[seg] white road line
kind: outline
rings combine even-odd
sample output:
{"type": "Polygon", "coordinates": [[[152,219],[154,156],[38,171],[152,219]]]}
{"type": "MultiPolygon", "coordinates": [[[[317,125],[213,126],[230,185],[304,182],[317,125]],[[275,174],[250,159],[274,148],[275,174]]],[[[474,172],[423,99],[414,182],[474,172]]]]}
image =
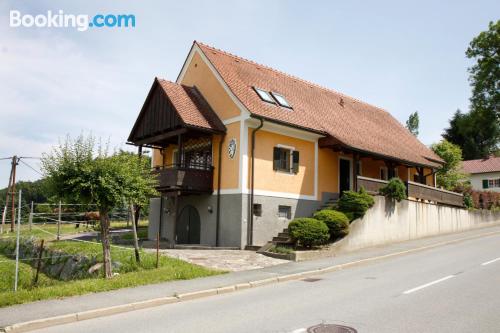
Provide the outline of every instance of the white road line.
{"type": "Polygon", "coordinates": [[[405,294],[409,294],[414,292],[425,288],[433,285],[447,280],[455,277],[455,275],[450,275],[437,280],[436,280],[420,286],[410,289],[402,293],[405,294]]]}
{"type": "Polygon", "coordinates": [[[483,263],[480,265],[485,266],[489,264],[493,263],[497,261],[500,261],[500,257],[483,263]]]}
{"type": "Polygon", "coordinates": [[[306,328],[300,328],[298,329],[297,329],[289,333],[305,333],[307,331],[306,328]]]}

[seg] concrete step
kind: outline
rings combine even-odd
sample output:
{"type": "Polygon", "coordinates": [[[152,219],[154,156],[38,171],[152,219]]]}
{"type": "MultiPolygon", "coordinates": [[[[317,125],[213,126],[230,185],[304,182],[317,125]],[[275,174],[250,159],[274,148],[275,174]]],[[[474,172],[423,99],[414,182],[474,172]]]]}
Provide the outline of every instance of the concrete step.
{"type": "Polygon", "coordinates": [[[245,248],[245,250],[252,251],[258,251],[261,247],[262,246],[256,245],[246,245],[245,248]]]}
{"type": "Polygon", "coordinates": [[[257,253],[263,253],[270,249],[270,248],[274,246],[274,243],[273,242],[269,242],[264,245],[265,246],[260,247],[257,251],[257,253]]]}
{"type": "Polygon", "coordinates": [[[273,237],[272,241],[275,242],[285,242],[290,240],[290,237],[285,237],[275,236],[277,237],[273,237]]]}
{"type": "Polygon", "coordinates": [[[279,234],[278,232],[278,237],[284,237],[289,238],[290,236],[288,232],[280,232],[279,234]]]}

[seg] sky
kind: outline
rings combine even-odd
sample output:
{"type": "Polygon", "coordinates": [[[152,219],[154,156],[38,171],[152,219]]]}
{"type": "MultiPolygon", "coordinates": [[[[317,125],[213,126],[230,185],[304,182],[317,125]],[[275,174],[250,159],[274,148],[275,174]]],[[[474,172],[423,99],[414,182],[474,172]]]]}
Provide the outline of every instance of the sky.
{"type": "MultiPolygon", "coordinates": [[[[68,135],[92,134],[110,142],[111,149],[134,149],[125,143],[155,76],[175,81],[193,41],[197,40],[226,51],[336,90],[385,109],[404,124],[411,112],[418,111],[420,116],[420,140],[426,144],[437,142],[456,109],[468,110],[470,92],[467,68],[473,64],[465,55],[468,44],[478,33],[487,29],[488,23],[499,19],[500,1],[271,1],[90,1],[1,1],[0,6],[0,158],[14,155],[40,157],[68,135]],[[10,10],[33,15],[62,10],[67,14],[134,14],[137,25],[133,28],[90,29],[81,33],[73,28],[43,28],[9,27],[10,10]]],[[[39,178],[40,165],[37,159],[25,160],[35,171],[23,164],[18,166],[18,180],[34,180],[39,178]]],[[[0,159],[0,188],[7,186],[10,169],[9,161],[0,159]]]]}

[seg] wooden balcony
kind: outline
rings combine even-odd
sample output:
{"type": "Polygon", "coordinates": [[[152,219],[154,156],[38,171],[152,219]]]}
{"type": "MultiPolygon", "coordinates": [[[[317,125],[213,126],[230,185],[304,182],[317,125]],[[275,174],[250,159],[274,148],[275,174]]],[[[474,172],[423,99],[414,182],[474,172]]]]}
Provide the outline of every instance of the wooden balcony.
{"type": "MultiPolygon", "coordinates": [[[[418,183],[410,181],[406,181],[405,184],[407,192],[407,196],[412,199],[430,201],[435,203],[459,207],[463,207],[463,196],[462,194],[449,191],[418,183]]],[[[388,183],[387,181],[365,177],[359,176],[357,178],[357,188],[364,187],[367,192],[373,194],[379,193],[380,188],[384,186],[388,183]]]]}
{"type": "Polygon", "coordinates": [[[158,175],[158,183],[157,190],[160,192],[171,192],[178,191],[184,194],[190,194],[213,193],[213,167],[211,166],[194,165],[184,166],[170,165],[172,166],[165,166],[161,168],[156,168],[152,171],[158,175]]]}

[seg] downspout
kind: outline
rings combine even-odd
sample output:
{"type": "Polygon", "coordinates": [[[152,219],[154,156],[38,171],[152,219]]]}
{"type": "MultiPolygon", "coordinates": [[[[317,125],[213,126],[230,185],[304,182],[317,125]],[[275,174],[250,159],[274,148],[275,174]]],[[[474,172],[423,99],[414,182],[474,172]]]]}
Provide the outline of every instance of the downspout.
{"type": "Polygon", "coordinates": [[[251,140],[252,144],[251,153],[251,187],[250,198],[248,220],[247,241],[247,245],[253,245],[253,219],[254,213],[253,215],[254,197],[254,184],[255,170],[254,166],[256,133],[258,131],[262,128],[264,124],[264,120],[262,118],[258,118],[260,121],[260,125],[252,131],[252,136],[251,140]]]}
{"type": "Polygon", "coordinates": [[[222,148],[226,135],[225,133],[221,136],[221,140],[219,146],[218,166],[218,170],[217,191],[217,201],[216,206],[217,204],[216,223],[216,247],[220,246],[219,245],[219,237],[220,215],[220,203],[221,179],[221,172],[222,148]]]}

